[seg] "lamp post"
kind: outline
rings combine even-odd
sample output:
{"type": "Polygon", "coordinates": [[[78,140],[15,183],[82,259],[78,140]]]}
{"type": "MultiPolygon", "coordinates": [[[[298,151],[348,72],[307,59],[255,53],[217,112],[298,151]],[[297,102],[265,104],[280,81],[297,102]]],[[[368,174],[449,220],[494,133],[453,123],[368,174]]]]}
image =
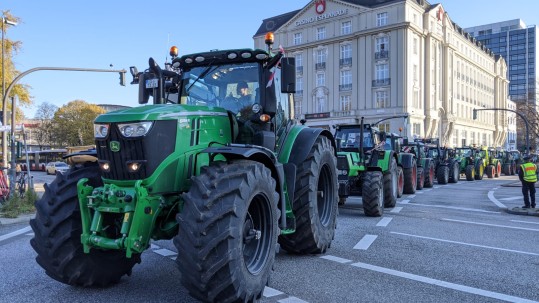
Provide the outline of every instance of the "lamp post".
{"type": "MultiPolygon", "coordinates": [[[[4,125],[6,125],[7,119],[7,108],[6,110],[7,105],[6,98],[4,98],[5,94],[5,51],[4,42],[5,24],[9,25],[16,26],[18,23],[7,19],[2,15],[1,43],[2,51],[2,100],[4,100],[2,104],[2,121],[4,125]]],[[[3,131],[2,136],[2,157],[3,159],[2,166],[5,167],[7,166],[7,133],[3,131]]]]}

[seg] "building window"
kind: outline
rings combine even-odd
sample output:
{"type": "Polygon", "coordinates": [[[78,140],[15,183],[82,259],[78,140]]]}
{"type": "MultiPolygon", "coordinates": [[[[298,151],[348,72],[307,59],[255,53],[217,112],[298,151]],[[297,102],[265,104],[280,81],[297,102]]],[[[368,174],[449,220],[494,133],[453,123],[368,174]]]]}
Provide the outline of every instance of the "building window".
{"type": "Polygon", "coordinates": [[[339,90],[342,91],[348,91],[352,89],[352,78],[351,71],[349,70],[344,70],[340,72],[340,81],[339,90]]]}
{"type": "Polygon", "coordinates": [[[302,34],[301,32],[299,33],[295,33],[294,36],[293,44],[296,45],[298,45],[302,43],[302,34]]]}
{"type": "Polygon", "coordinates": [[[414,64],[413,67],[413,81],[418,81],[418,68],[417,64],[414,64]]]}
{"type": "Polygon", "coordinates": [[[323,112],[327,112],[326,99],[325,95],[321,96],[318,96],[317,94],[316,99],[316,106],[315,106],[317,114],[318,113],[323,112]]]}
{"type": "Polygon", "coordinates": [[[324,27],[318,27],[316,31],[316,34],[317,40],[322,40],[326,38],[326,28],[324,27]]]}
{"type": "Polygon", "coordinates": [[[389,72],[389,67],[387,63],[382,63],[384,64],[376,64],[375,69],[375,78],[373,81],[373,87],[381,86],[390,85],[389,72]]]}
{"type": "Polygon", "coordinates": [[[303,65],[302,54],[298,54],[295,56],[296,66],[296,73],[298,74],[302,74],[303,72],[303,65]]]}
{"type": "Polygon", "coordinates": [[[376,97],[375,104],[375,108],[384,108],[389,107],[389,96],[388,91],[376,91],[375,94],[375,99],[376,97]]]}
{"type": "Polygon", "coordinates": [[[380,131],[388,133],[389,131],[390,133],[390,123],[388,122],[389,123],[378,124],[378,127],[380,131]]]}
{"type": "Polygon", "coordinates": [[[415,38],[413,40],[413,54],[417,55],[418,53],[418,40],[419,39],[415,38]]]}
{"type": "Polygon", "coordinates": [[[352,56],[351,45],[349,44],[345,44],[340,46],[340,65],[350,65],[352,61],[352,56]]]}
{"type": "Polygon", "coordinates": [[[325,86],[325,73],[317,73],[316,78],[316,83],[317,87],[325,86]]]}
{"type": "Polygon", "coordinates": [[[376,38],[375,53],[375,58],[378,59],[386,59],[389,57],[388,54],[388,48],[389,50],[388,43],[388,38],[389,37],[386,36],[382,37],[378,37],[376,38]]]}
{"type": "Polygon", "coordinates": [[[296,80],[296,95],[300,95],[299,96],[303,95],[303,77],[297,77],[296,80]]]}
{"type": "Polygon", "coordinates": [[[350,111],[351,109],[351,96],[349,95],[341,95],[340,98],[340,111],[350,111]]]}
{"type": "Polygon", "coordinates": [[[346,22],[342,22],[341,27],[341,35],[344,35],[351,34],[352,27],[351,25],[351,21],[344,21],[346,22]]]}
{"type": "Polygon", "coordinates": [[[315,66],[316,70],[325,69],[326,67],[326,60],[327,56],[326,51],[325,49],[321,49],[316,51],[316,62],[315,66]]]}
{"type": "Polygon", "coordinates": [[[414,123],[413,126],[413,136],[417,138],[420,138],[421,136],[421,124],[419,123],[414,123]]]}
{"type": "Polygon", "coordinates": [[[378,27],[387,25],[388,17],[387,11],[382,13],[378,13],[377,16],[377,23],[376,23],[378,27]]]}
{"type": "Polygon", "coordinates": [[[299,118],[302,114],[302,100],[299,100],[295,99],[294,108],[294,118],[299,118]]]}

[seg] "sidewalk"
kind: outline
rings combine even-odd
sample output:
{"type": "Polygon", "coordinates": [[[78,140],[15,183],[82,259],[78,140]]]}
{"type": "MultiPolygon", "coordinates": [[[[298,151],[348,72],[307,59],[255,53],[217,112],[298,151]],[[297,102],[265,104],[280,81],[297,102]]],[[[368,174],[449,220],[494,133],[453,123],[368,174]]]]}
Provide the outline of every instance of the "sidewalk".
{"type": "MultiPolygon", "coordinates": [[[[539,218],[539,208],[531,209],[526,209],[519,207],[511,207],[513,208],[508,208],[506,209],[507,213],[518,215],[538,216],[539,218]]],[[[522,186],[520,181],[515,181],[517,182],[506,183],[508,184],[502,184],[501,187],[514,187],[521,188],[522,186]]],[[[539,182],[536,182],[535,185],[536,188],[539,188],[539,182]]]]}
{"type": "MultiPolygon", "coordinates": [[[[35,216],[35,212],[30,214],[25,214],[21,215],[16,218],[8,218],[0,217],[0,226],[3,225],[7,225],[21,223],[27,223],[35,216]]],[[[34,183],[34,189],[38,196],[40,199],[44,192],[44,186],[43,188],[44,183],[34,183]]]]}

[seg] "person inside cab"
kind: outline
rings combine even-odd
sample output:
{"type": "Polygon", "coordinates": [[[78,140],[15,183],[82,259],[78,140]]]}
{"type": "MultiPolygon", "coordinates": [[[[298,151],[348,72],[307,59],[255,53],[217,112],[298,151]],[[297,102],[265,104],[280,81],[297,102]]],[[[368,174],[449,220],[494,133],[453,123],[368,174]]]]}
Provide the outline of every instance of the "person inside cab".
{"type": "Polygon", "coordinates": [[[253,104],[253,95],[252,95],[248,85],[245,81],[240,81],[237,85],[236,90],[238,97],[239,104],[240,108],[243,108],[249,106],[253,104]]]}

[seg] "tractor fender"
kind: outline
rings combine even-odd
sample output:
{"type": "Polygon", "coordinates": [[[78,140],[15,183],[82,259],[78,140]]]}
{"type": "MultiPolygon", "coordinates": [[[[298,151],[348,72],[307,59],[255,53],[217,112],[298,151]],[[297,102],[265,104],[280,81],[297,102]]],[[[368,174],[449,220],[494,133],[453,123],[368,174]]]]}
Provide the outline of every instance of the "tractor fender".
{"type": "Polygon", "coordinates": [[[404,169],[412,168],[413,164],[413,160],[415,159],[415,155],[410,153],[400,153],[399,156],[400,160],[399,162],[402,166],[403,170],[404,169]]]}
{"type": "MultiPolygon", "coordinates": [[[[277,191],[280,197],[279,206],[281,213],[280,229],[286,229],[286,200],[284,192],[285,172],[286,170],[286,175],[293,174],[295,177],[296,171],[296,167],[279,163],[274,153],[270,150],[263,147],[258,147],[238,144],[224,147],[209,147],[203,150],[202,153],[207,153],[211,155],[219,154],[223,156],[228,160],[244,159],[262,163],[268,168],[270,169],[272,176],[277,182],[277,191]]],[[[288,189],[290,192],[290,185],[294,190],[294,184],[295,178],[294,178],[291,185],[287,182],[288,189]]]]}

